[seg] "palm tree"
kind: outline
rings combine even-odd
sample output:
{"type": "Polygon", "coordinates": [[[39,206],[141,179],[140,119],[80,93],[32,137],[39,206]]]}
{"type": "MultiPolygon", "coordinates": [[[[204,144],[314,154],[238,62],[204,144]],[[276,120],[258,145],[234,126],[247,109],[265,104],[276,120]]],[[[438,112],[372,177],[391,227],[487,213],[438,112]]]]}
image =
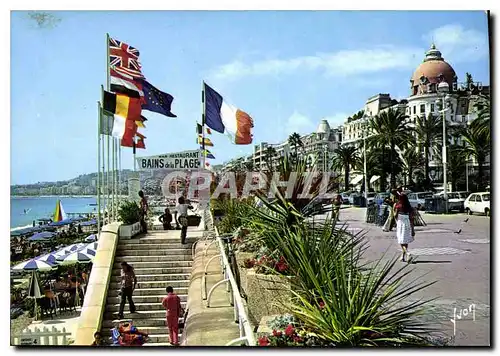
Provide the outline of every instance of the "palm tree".
{"type": "MultiPolygon", "coordinates": [[[[389,148],[389,162],[391,163],[390,176],[390,183],[391,187],[395,187],[396,183],[396,171],[394,161],[397,156],[396,147],[400,149],[405,149],[410,137],[405,114],[395,109],[389,109],[389,110],[381,113],[370,119],[369,124],[368,124],[373,134],[369,141],[372,146],[387,147],[389,148]]],[[[386,182],[382,181],[383,185],[386,182]]]]}
{"type": "Polygon", "coordinates": [[[477,185],[479,191],[484,190],[484,166],[486,159],[490,152],[491,138],[490,131],[484,124],[483,120],[476,119],[468,125],[460,130],[465,146],[460,149],[466,159],[474,158],[478,164],[477,185]]]}
{"type": "Polygon", "coordinates": [[[429,172],[429,159],[430,153],[436,154],[440,154],[438,143],[442,143],[442,122],[440,117],[429,113],[427,119],[424,117],[417,117],[415,130],[417,135],[417,144],[420,152],[423,152],[425,181],[423,185],[427,185],[430,183],[429,172]]]}
{"type": "Polygon", "coordinates": [[[295,158],[299,157],[298,156],[298,147],[303,147],[303,143],[299,134],[295,132],[289,136],[288,141],[289,145],[293,148],[295,158]]]}
{"type": "Polygon", "coordinates": [[[401,159],[403,166],[404,172],[406,173],[405,180],[405,184],[413,184],[413,178],[412,180],[414,170],[420,168],[424,165],[424,160],[421,154],[413,148],[410,147],[404,151],[401,155],[401,159]],[[408,177],[408,181],[406,181],[406,177],[408,177]]]}
{"type": "Polygon", "coordinates": [[[341,146],[334,150],[334,154],[332,160],[332,169],[341,171],[344,170],[344,180],[345,190],[348,190],[349,184],[349,174],[351,168],[355,168],[359,161],[358,151],[355,146],[341,146]]]}
{"type": "Polygon", "coordinates": [[[268,170],[272,170],[272,161],[276,155],[276,149],[273,147],[272,146],[268,146],[265,151],[264,154],[264,159],[266,163],[268,170]]]}
{"type": "Polygon", "coordinates": [[[459,181],[461,181],[464,176],[465,178],[466,164],[466,159],[463,154],[463,146],[453,145],[449,149],[450,154],[449,155],[449,159],[447,165],[448,170],[452,187],[452,191],[456,191],[458,190],[457,186],[459,181]]]}
{"type": "Polygon", "coordinates": [[[252,160],[250,160],[243,163],[244,170],[249,171],[253,171],[254,167],[254,164],[252,160]]]}

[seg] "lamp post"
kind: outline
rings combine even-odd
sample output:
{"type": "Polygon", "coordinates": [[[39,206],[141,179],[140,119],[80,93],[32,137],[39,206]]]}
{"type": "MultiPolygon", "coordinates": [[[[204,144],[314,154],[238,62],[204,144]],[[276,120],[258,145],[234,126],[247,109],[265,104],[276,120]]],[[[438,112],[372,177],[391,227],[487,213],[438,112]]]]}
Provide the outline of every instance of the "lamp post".
{"type": "MultiPolygon", "coordinates": [[[[442,112],[443,126],[443,135],[442,139],[443,143],[442,161],[443,169],[443,196],[445,200],[445,213],[448,214],[448,205],[447,182],[447,148],[446,125],[446,110],[447,112],[446,104],[450,99],[449,93],[449,84],[443,81],[443,82],[439,83],[438,88],[437,87],[438,92],[442,94],[442,110],[439,110],[442,112]]],[[[440,103],[439,99],[435,102],[440,103]]]]}
{"type": "Polygon", "coordinates": [[[328,146],[327,143],[324,147],[324,155],[323,159],[324,163],[324,168],[323,172],[326,173],[328,168],[327,165],[328,167],[328,158],[327,160],[328,156],[327,157],[328,153],[328,146]]]}

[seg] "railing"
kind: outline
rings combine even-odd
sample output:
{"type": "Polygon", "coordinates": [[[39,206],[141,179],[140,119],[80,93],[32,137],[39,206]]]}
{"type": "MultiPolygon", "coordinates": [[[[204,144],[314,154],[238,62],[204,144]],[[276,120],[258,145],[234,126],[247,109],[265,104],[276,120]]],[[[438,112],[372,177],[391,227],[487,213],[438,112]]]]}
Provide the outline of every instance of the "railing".
{"type": "Polygon", "coordinates": [[[64,346],[69,345],[69,339],[66,337],[71,335],[71,333],[66,331],[65,327],[60,331],[54,327],[50,331],[46,326],[41,330],[36,327],[33,331],[29,329],[23,331],[19,334],[15,334],[11,336],[11,345],[20,346],[36,346],[40,345],[49,346],[55,346],[59,345],[64,346]]]}
{"type": "MultiPolygon", "coordinates": [[[[205,267],[205,272],[202,278],[202,293],[203,299],[207,298],[207,307],[210,307],[210,299],[215,289],[221,285],[226,284],[228,292],[230,292],[230,303],[234,308],[235,322],[239,324],[240,337],[229,342],[225,346],[231,346],[239,344],[244,344],[255,347],[256,343],[255,337],[246,312],[240,292],[229,263],[224,244],[219,235],[217,227],[215,225],[214,228],[216,235],[214,240],[207,247],[204,252],[204,256],[209,248],[213,243],[218,243],[220,254],[212,257],[207,263],[205,267]],[[208,266],[216,257],[220,258],[222,270],[224,275],[223,279],[215,284],[210,290],[207,297],[206,275],[208,266]]],[[[209,212],[210,218],[213,222],[213,218],[209,212]]]]}

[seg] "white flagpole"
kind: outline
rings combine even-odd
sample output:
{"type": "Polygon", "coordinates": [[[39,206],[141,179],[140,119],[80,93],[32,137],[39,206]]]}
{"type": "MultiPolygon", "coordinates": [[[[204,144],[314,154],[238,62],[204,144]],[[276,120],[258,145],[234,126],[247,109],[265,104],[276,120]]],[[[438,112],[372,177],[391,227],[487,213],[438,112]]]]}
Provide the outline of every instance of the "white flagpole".
{"type": "Polygon", "coordinates": [[[97,150],[98,160],[97,181],[96,183],[97,191],[97,195],[96,193],[98,211],[97,215],[98,237],[100,236],[101,226],[101,194],[100,190],[101,186],[101,152],[100,154],[101,148],[101,115],[102,115],[100,103],[97,101],[98,113],[98,133],[97,137],[98,141],[98,146],[97,150]]]}
{"type": "MultiPolygon", "coordinates": [[[[108,222],[112,222],[111,217],[112,212],[109,206],[110,198],[109,183],[110,185],[110,135],[107,135],[107,167],[106,182],[107,188],[106,186],[107,203],[106,207],[108,211],[108,222]]],[[[107,32],[106,37],[106,90],[108,91],[110,90],[109,63],[110,54],[109,49],[109,35],[107,32]]]]}

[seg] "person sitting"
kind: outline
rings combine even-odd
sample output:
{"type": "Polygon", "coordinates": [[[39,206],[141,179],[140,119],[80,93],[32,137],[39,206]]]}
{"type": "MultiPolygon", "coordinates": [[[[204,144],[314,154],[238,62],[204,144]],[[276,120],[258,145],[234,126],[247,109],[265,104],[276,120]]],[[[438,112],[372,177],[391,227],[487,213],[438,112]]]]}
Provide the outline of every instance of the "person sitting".
{"type": "Polygon", "coordinates": [[[172,215],[170,212],[168,208],[166,208],[164,214],[162,214],[159,218],[159,220],[163,225],[164,230],[168,230],[172,229],[171,223],[173,218],[172,219],[172,215]]]}
{"type": "Polygon", "coordinates": [[[103,346],[103,343],[101,333],[98,331],[94,333],[94,340],[91,346],[103,346]]]}
{"type": "Polygon", "coordinates": [[[114,346],[142,346],[146,341],[148,337],[147,333],[139,331],[131,322],[121,322],[113,329],[112,334],[112,338],[114,346]]]}

